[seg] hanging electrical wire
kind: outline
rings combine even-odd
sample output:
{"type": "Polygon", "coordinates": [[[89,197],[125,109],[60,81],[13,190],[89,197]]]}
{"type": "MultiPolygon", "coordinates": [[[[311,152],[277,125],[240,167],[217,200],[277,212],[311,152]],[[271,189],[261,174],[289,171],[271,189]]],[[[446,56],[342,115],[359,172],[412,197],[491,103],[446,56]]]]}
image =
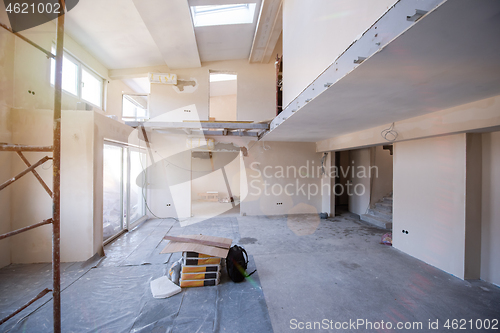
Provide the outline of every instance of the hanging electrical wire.
{"type": "Polygon", "coordinates": [[[395,123],[393,122],[389,128],[385,129],[381,132],[381,136],[386,140],[391,142],[396,140],[398,136],[398,132],[394,130],[395,123]]]}

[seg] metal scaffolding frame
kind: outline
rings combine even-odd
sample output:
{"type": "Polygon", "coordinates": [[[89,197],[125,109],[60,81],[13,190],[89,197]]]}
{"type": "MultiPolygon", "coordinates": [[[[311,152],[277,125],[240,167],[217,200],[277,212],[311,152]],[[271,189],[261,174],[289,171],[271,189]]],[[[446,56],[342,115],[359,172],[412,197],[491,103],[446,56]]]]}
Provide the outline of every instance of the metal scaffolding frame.
{"type": "MultiPolygon", "coordinates": [[[[58,16],[57,20],[56,37],[56,56],[1,23],[0,26],[14,34],[43,52],[50,58],[55,58],[55,86],[54,103],[53,126],[53,146],[33,146],[9,144],[0,144],[0,151],[5,151],[16,152],[26,165],[27,167],[24,171],[0,185],[1,190],[12,184],[23,176],[31,172],[37,179],[46,191],[52,198],[53,204],[52,217],[41,222],[4,234],[0,235],[0,240],[44,225],[51,224],[53,228],[52,241],[52,264],[53,290],[46,289],[41,292],[34,298],[5,318],[0,319],[0,326],[4,323],[50,292],[52,292],[53,300],[53,321],[54,333],[61,333],[61,299],[60,295],[61,291],[60,266],[60,171],[61,149],[61,108],[62,86],[62,73],[64,30],[64,14],[58,16]],[[35,169],[50,159],[53,161],[53,186],[51,191],[35,169]],[[46,156],[31,166],[30,163],[23,154],[23,152],[52,152],[52,157],[46,156]]],[[[65,0],[59,0],[60,7],[65,9],[65,0]]]]}

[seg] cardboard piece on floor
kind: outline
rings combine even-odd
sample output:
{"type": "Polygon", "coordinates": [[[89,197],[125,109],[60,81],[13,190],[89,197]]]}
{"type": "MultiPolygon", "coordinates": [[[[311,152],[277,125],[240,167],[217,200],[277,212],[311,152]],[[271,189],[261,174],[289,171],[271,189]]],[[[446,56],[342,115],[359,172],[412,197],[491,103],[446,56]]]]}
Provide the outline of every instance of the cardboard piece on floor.
{"type": "Polygon", "coordinates": [[[200,244],[170,241],[167,245],[160,253],[168,253],[183,252],[187,251],[192,252],[196,252],[216,257],[222,258],[226,258],[230,247],[232,243],[232,239],[220,237],[201,235],[192,235],[184,236],[179,236],[179,237],[195,239],[211,241],[214,242],[227,244],[227,248],[222,248],[200,244]]]}

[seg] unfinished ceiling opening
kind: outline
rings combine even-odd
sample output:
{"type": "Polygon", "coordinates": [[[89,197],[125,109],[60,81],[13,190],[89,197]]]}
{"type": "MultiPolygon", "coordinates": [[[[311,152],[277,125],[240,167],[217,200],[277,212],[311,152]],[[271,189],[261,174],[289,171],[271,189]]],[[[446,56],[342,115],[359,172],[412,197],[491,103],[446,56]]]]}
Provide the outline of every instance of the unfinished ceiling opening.
{"type": "Polygon", "coordinates": [[[233,73],[221,73],[215,72],[210,74],[210,93],[209,116],[209,120],[216,121],[237,121],[237,75],[233,73]]]}

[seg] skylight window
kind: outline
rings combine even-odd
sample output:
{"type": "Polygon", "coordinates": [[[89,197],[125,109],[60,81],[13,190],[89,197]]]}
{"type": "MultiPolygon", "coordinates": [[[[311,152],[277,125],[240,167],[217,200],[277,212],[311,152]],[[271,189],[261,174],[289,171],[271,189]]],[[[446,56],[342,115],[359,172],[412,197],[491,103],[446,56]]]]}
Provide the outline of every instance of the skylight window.
{"type": "Polygon", "coordinates": [[[217,5],[195,6],[191,6],[193,21],[195,27],[237,24],[244,24],[253,23],[256,4],[254,3],[247,3],[245,4],[217,5]]]}

